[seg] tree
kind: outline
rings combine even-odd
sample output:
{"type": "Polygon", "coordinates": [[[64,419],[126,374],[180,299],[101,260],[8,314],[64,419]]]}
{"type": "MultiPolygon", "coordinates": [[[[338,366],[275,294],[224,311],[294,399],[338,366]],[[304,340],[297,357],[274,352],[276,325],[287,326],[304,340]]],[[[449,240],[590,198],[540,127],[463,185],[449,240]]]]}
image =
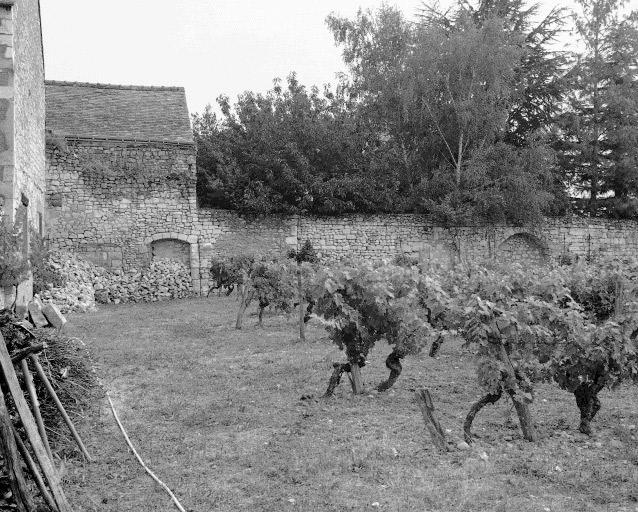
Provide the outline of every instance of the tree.
{"type": "Polygon", "coordinates": [[[583,13],[576,17],[576,28],[585,50],[577,56],[577,61],[570,73],[572,87],[567,110],[562,117],[561,124],[564,134],[560,148],[562,152],[562,164],[573,179],[576,187],[588,197],[588,211],[595,214],[599,208],[600,198],[612,191],[617,203],[624,203],[638,191],[636,169],[638,155],[638,12],[621,15],[624,0],[578,0],[583,13]]]}
{"type": "Polygon", "coordinates": [[[504,32],[521,41],[520,52],[520,62],[514,70],[515,77],[512,86],[515,92],[508,114],[507,129],[504,139],[507,143],[519,146],[527,144],[528,137],[541,129],[545,130],[551,127],[560,109],[567,85],[563,77],[566,70],[567,59],[566,52],[556,50],[553,44],[563,29],[568,11],[564,8],[553,7],[549,13],[539,20],[539,3],[528,4],[525,0],[479,0],[475,5],[466,0],[459,0],[457,10],[453,9],[445,13],[438,12],[435,7],[425,5],[420,16],[428,22],[437,24],[447,31],[458,30],[459,15],[464,14],[470,17],[475,25],[481,27],[495,18],[502,20],[504,32]]]}
{"type": "MultiPolygon", "coordinates": [[[[406,22],[397,10],[385,6],[376,13],[360,11],[353,21],[330,16],[328,22],[337,43],[344,47],[344,59],[351,69],[350,94],[357,97],[361,115],[385,135],[384,146],[389,154],[397,155],[397,167],[407,183],[404,188],[411,199],[411,210],[428,213],[447,223],[459,224],[478,219],[492,221],[510,220],[513,212],[518,220],[536,220],[539,212],[546,212],[553,196],[552,159],[541,156],[535,158],[540,164],[532,175],[523,172],[512,181],[523,182],[534,203],[530,209],[502,210],[497,216],[485,217],[475,199],[493,195],[500,198],[506,191],[499,187],[500,180],[486,179],[481,167],[491,146],[506,139],[511,132],[518,130],[518,146],[525,146],[527,152],[545,153],[547,142],[531,134],[533,103],[518,110],[527,112],[525,127],[520,126],[523,114],[519,114],[518,127],[510,118],[510,112],[515,105],[522,105],[518,88],[527,55],[523,28],[512,29],[513,23],[500,12],[483,9],[481,14],[462,3],[452,15],[439,15],[433,10],[417,24],[406,22]]],[[[542,60],[542,49],[555,32],[553,17],[536,30],[544,36],[529,35],[530,46],[536,48],[536,60],[542,60]]],[[[492,165],[503,175],[509,172],[510,154],[518,150],[508,151],[508,158],[499,159],[497,152],[491,155],[492,165]]],[[[545,122],[536,121],[534,130],[545,122]]],[[[539,70],[530,64],[527,69],[539,70]]]]}
{"type": "Polygon", "coordinates": [[[207,205],[226,207],[254,213],[298,213],[304,211],[315,213],[332,214],[359,211],[391,211],[397,200],[391,175],[384,175],[368,160],[369,132],[358,124],[358,119],[350,114],[352,107],[347,96],[338,88],[336,92],[327,89],[322,93],[316,88],[307,89],[299,84],[294,73],[288,77],[286,89],[277,79],[272,90],[264,94],[244,93],[232,107],[229,99],[222,97],[218,100],[223,118],[219,119],[209,110],[194,117],[194,128],[198,145],[198,161],[201,197],[207,199],[207,205]]]}

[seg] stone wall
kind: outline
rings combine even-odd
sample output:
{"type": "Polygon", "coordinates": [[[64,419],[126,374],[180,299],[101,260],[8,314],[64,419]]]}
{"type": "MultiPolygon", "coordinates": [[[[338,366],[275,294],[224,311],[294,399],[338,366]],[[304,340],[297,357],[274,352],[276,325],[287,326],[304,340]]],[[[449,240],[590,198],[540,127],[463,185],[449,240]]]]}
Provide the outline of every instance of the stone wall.
{"type": "MultiPolygon", "coordinates": [[[[45,144],[44,65],[38,0],[24,0],[16,1],[0,1],[0,215],[8,222],[16,221],[26,228],[28,222],[37,230],[43,232],[45,220],[44,194],[45,186],[45,144]]],[[[32,282],[30,278],[19,286],[16,294],[15,289],[0,290],[0,307],[9,304],[17,297],[17,304],[23,304],[32,297],[32,282]]],[[[28,245],[25,229],[25,250],[28,245]]]]}
{"type": "Polygon", "coordinates": [[[50,226],[50,237],[55,247],[76,252],[90,261],[114,270],[146,266],[150,262],[152,255],[149,237],[166,232],[165,238],[178,238],[174,234],[190,232],[196,212],[195,191],[195,158],[193,145],[145,142],[67,139],[47,146],[47,203],[50,226]]]}
{"type": "Polygon", "coordinates": [[[12,219],[15,211],[14,198],[14,174],[15,168],[14,145],[14,118],[13,114],[14,104],[14,70],[13,49],[14,41],[13,10],[11,6],[0,4],[0,213],[12,219]]]}
{"type": "Polygon", "coordinates": [[[541,225],[533,227],[497,226],[475,226],[448,228],[434,225],[421,215],[354,215],[335,217],[307,217],[303,218],[278,216],[260,217],[243,216],[224,210],[200,209],[191,229],[187,233],[192,240],[196,239],[202,289],[207,290],[209,261],[214,257],[242,254],[261,254],[284,257],[287,251],[308,238],[324,261],[339,261],[363,259],[377,261],[384,259],[390,260],[398,254],[404,254],[434,264],[448,265],[454,262],[489,258],[535,265],[547,263],[563,254],[570,254],[585,258],[595,258],[601,255],[633,256],[638,254],[638,223],[634,221],[618,221],[578,218],[548,219],[541,225]]]}
{"type": "Polygon", "coordinates": [[[638,254],[638,222],[582,218],[550,219],[535,227],[493,226],[471,226],[456,228],[436,226],[420,215],[353,215],[334,217],[248,216],[225,210],[197,208],[195,200],[194,146],[88,140],[70,140],[65,150],[51,146],[47,150],[49,165],[47,178],[51,241],[56,247],[73,251],[94,262],[115,270],[144,266],[153,258],[176,258],[190,264],[195,290],[208,290],[208,271],[212,258],[250,253],[283,258],[287,251],[308,238],[324,261],[392,259],[396,254],[404,254],[437,264],[480,259],[489,257],[532,264],[545,263],[565,253],[586,257],[595,257],[600,254],[633,255],[638,254]]]}
{"type": "Polygon", "coordinates": [[[15,3],[14,21],[16,34],[14,48],[15,73],[14,80],[15,157],[16,175],[14,186],[14,198],[19,199],[24,194],[29,201],[28,214],[31,225],[38,230],[43,231],[45,222],[45,102],[44,67],[40,21],[39,0],[22,0],[15,3]]]}
{"type": "Polygon", "coordinates": [[[0,3],[0,208],[12,219],[18,207],[28,198],[28,219],[37,230],[44,225],[45,147],[44,65],[43,60],[38,0],[24,0],[11,5],[0,3]]]}

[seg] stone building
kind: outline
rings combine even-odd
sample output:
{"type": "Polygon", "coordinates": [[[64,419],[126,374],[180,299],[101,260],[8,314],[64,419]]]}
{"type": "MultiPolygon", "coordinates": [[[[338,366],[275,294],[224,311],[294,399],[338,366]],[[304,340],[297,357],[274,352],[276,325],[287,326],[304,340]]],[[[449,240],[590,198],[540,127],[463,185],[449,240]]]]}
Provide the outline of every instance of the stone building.
{"type": "MultiPolygon", "coordinates": [[[[182,261],[193,269],[198,267],[196,238],[189,237],[196,212],[195,186],[196,182],[195,149],[183,88],[131,86],[46,81],[47,175],[47,202],[54,245],[59,248],[70,250],[95,263],[114,270],[142,267],[155,258],[168,257],[182,261]]],[[[194,286],[198,289],[199,274],[194,271],[194,286]]]]}
{"type": "MultiPolygon", "coordinates": [[[[26,226],[27,221],[41,233],[45,230],[45,110],[44,65],[39,0],[0,0],[0,209],[6,222],[18,221],[26,226]]],[[[27,283],[20,287],[18,301],[22,302],[31,295],[31,284],[27,283]]],[[[13,300],[13,291],[0,290],[0,307],[5,303],[13,300]]]]}

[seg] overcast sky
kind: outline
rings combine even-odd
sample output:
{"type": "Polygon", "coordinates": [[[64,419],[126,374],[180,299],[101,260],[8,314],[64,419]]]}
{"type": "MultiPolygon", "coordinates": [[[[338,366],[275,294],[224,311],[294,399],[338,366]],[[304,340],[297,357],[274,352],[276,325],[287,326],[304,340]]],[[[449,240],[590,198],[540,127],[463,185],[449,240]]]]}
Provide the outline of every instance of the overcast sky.
{"type": "MultiPolygon", "coordinates": [[[[229,95],[232,99],[245,90],[264,91],[270,88],[274,77],[284,78],[293,70],[297,71],[300,82],[306,85],[334,83],[336,72],[345,70],[339,52],[325,23],[326,16],[333,12],[349,17],[354,16],[359,7],[378,8],[383,0],[111,0],[107,2],[84,0],[41,0],[46,75],[46,79],[140,85],[175,85],[185,87],[190,113],[201,111],[221,94],[229,95]]],[[[423,3],[416,0],[396,0],[385,2],[397,6],[410,18],[423,3]]],[[[444,0],[439,3],[443,5],[452,0],[444,0]]]]}

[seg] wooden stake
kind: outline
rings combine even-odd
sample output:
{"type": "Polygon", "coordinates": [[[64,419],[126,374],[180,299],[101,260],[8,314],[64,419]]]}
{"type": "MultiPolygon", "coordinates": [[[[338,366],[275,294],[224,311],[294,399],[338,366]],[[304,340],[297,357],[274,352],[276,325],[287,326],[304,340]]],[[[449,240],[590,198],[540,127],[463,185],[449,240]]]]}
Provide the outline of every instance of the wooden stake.
{"type": "Polygon", "coordinates": [[[350,365],[351,369],[350,373],[351,379],[351,383],[353,394],[363,394],[363,383],[360,371],[359,365],[355,362],[351,362],[350,365]]]}
{"type": "Polygon", "coordinates": [[[26,386],[31,400],[33,412],[40,435],[48,455],[53,464],[53,457],[46,432],[39,405],[39,401],[37,396],[32,375],[30,371],[26,359],[21,359],[21,366],[25,380],[26,386]]]}
{"type": "Polygon", "coordinates": [[[36,510],[30,497],[29,490],[20,463],[18,451],[13,434],[13,425],[6,404],[3,393],[0,391],[0,450],[3,456],[6,467],[12,494],[19,512],[32,512],[36,510]]]}
{"type": "Polygon", "coordinates": [[[32,355],[30,357],[36,369],[38,375],[45,385],[47,390],[54,401],[57,408],[71,432],[77,444],[87,461],[91,462],[92,459],[74,426],[71,420],[59,399],[40,363],[37,355],[32,355]]]}
{"type": "Polygon", "coordinates": [[[422,413],[424,422],[432,438],[434,445],[442,452],[447,452],[448,450],[444,433],[438,421],[434,416],[434,405],[430,394],[427,389],[422,389],[417,392],[416,397],[417,401],[422,413]]]}
{"type": "MultiPolygon", "coordinates": [[[[67,500],[62,489],[59,484],[56,472],[48,456],[38,432],[34,419],[21,389],[9,354],[4,339],[0,333],[0,366],[6,382],[12,396],[28,438],[42,471],[42,472],[48,483],[54,500],[58,507],[59,512],[72,512],[72,509],[67,500]]],[[[13,434],[11,431],[10,435],[13,439],[13,434]]]]}
{"type": "Polygon", "coordinates": [[[48,505],[51,509],[57,511],[58,509],[51,495],[48,490],[35,462],[24,443],[20,437],[16,429],[14,427],[13,431],[16,442],[20,451],[36,481],[37,486],[48,505]]]}

